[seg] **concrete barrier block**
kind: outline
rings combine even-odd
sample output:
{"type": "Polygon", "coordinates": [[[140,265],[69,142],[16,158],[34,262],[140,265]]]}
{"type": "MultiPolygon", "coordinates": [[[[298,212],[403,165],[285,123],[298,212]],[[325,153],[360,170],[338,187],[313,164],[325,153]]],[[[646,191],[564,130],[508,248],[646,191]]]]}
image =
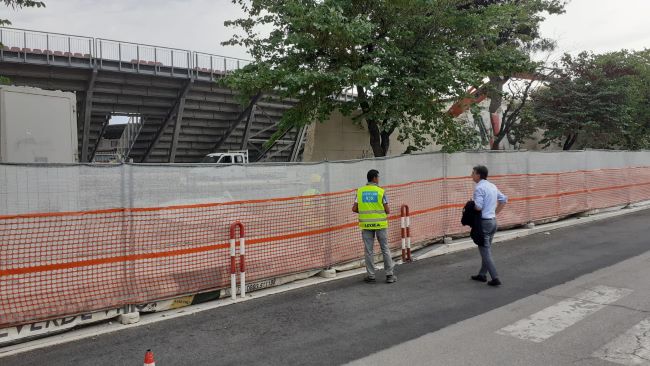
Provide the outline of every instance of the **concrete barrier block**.
{"type": "Polygon", "coordinates": [[[325,269],[319,272],[319,276],[325,278],[332,278],[336,277],[336,270],[331,268],[329,269],[325,269]]]}
{"type": "Polygon", "coordinates": [[[131,324],[139,322],[140,318],[140,316],[139,312],[135,312],[131,313],[123,314],[119,316],[118,317],[118,322],[119,322],[124,325],[131,324]]]}

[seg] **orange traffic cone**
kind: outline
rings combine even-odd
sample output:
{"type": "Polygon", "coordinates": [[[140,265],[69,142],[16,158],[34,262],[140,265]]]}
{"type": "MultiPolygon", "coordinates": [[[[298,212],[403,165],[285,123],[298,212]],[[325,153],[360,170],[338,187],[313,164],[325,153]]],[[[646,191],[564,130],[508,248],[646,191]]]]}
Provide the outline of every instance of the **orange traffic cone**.
{"type": "Polygon", "coordinates": [[[150,349],[146,351],[146,352],[144,360],[144,366],[155,366],[154,355],[153,357],[153,353],[150,349]]]}

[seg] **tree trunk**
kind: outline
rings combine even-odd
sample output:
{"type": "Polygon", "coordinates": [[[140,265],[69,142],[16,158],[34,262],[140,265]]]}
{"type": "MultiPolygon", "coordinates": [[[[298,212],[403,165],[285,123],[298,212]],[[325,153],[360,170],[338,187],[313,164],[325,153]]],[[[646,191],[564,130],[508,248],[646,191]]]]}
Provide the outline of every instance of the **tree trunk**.
{"type": "Polygon", "coordinates": [[[570,150],[577,140],[578,134],[576,133],[577,134],[572,134],[568,135],[563,146],[563,150],[570,150]]]}
{"type": "Polygon", "coordinates": [[[381,134],[381,145],[384,152],[385,157],[388,153],[390,145],[390,137],[394,129],[389,130],[391,131],[382,131],[381,134]]]}
{"type": "MultiPolygon", "coordinates": [[[[372,119],[366,119],[369,135],[371,148],[372,148],[374,157],[381,157],[386,156],[390,145],[390,135],[395,131],[395,126],[391,127],[388,131],[380,129],[386,126],[387,121],[383,121],[383,126],[380,126],[380,121],[372,119]]],[[[362,112],[367,115],[370,111],[370,105],[367,98],[367,95],[364,88],[357,86],[358,98],[362,112]]]]}
{"type": "MultiPolygon", "coordinates": [[[[490,116],[490,122],[492,125],[492,114],[496,113],[501,106],[503,102],[503,93],[502,95],[503,88],[507,80],[506,78],[496,77],[491,77],[489,83],[490,84],[488,89],[487,96],[490,100],[489,112],[490,116]]],[[[499,143],[503,138],[502,134],[499,139],[499,133],[493,129],[493,135],[494,139],[491,148],[493,150],[499,150],[499,143]]]]}
{"type": "Polygon", "coordinates": [[[375,157],[381,157],[386,156],[387,150],[389,144],[388,141],[384,142],[383,137],[384,132],[380,131],[379,125],[376,120],[366,120],[368,127],[371,148],[375,157]],[[386,149],[383,149],[385,145],[386,149]]]}
{"type": "Polygon", "coordinates": [[[494,124],[492,120],[492,113],[490,116],[490,122],[493,127],[493,137],[492,141],[491,150],[500,150],[500,149],[499,145],[503,138],[503,134],[501,132],[503,126],[502,125],[503,121],[499,121],[499,125],[500,129],[499,129],[498,133],[495,133],[494,128],[494,124]]]}
{"type": "Polygon", "coordinates": [[[492,150],[499,150],[499,145],[505,136],[504,134],[498,134],[498,135],[494,137],[493,143],[491,147],[492,150]]]}

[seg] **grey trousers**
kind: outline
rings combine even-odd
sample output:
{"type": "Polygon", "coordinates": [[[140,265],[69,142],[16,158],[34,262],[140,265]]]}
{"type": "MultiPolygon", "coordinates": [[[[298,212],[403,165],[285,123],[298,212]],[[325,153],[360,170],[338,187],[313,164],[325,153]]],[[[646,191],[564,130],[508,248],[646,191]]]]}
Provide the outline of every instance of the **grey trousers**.
{"type": "Polygon", "coordinates": [[[387,276],[393,275],[394,269],[394,262],[393,262],[388,244],[387,235],[387,229],[381,229],[377,230],[362,230],[362,236],[365,246],[365,263],[368,277],[373,278],[375,277],[374,259],[374,255],[373,248],[375,235],[379,242],[383,257],[384,267],[387,276]]]}
{"type": "Polygon", "coordinates": [[[495,234],[497,230],[497,224],[496,219],[486,220],[485,219],[481,221],[484,238],[484,245],[478,247],[482,260],[481,267],[479,273],[480,275],[485,276],[489,272],[491,278],[493,279],[498,278],[498,274],[492,258],[491,249],[492,241],[495,234]]]}

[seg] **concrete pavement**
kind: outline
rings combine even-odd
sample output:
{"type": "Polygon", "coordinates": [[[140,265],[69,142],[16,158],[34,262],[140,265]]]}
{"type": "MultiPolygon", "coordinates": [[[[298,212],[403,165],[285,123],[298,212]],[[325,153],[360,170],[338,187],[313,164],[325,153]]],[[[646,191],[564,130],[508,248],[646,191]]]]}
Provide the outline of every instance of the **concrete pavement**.
{"type": "Polygon", "coordinates": [[[437,331],[350,363],[349,366],[407,364],[412,365],[525,365],[529,366],[564,365],[650,365],[650,262],[650,251],[641,255],[587,275],[437,331]]]}

